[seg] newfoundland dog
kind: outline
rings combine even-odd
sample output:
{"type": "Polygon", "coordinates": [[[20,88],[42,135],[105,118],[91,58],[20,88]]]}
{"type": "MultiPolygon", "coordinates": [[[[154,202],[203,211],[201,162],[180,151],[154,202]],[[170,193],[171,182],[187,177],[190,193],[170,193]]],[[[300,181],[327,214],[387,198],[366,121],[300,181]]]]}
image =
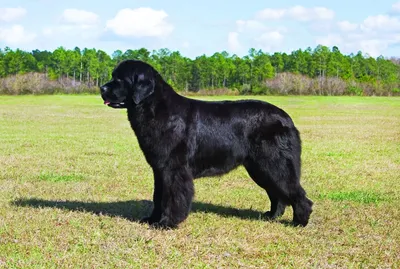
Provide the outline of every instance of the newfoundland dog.
{"type": "Polygon", "coordinates": [[[271,209],[263,215],[268,219],[274,219],[281,216],[289,204],[293,209],[293,225],[307,226],[312,209],[313,202],[306,197],[306,193],[300,184],[301,168],[301,141],[299,133],[289,115],[281,109],[269,103],[255,100],[225,101],[202,101],[187,98],[176,93],[173,89],[151,65],[137,60],[126,60],[119,63],[112,72],[112,79],[99,88],[105,105],[114,108],[126,108],[130,124],[137,138],[146,160],[153,170],[154,178],[153,210],[150,216],[143,218],[142,221],[163,228],[173,228],[186,219],[190,211],[194,192],[193,179],[222,175],[241,165],[245,167],[249,175],[261,188],[265,189],[271,202],[271,209]]]}

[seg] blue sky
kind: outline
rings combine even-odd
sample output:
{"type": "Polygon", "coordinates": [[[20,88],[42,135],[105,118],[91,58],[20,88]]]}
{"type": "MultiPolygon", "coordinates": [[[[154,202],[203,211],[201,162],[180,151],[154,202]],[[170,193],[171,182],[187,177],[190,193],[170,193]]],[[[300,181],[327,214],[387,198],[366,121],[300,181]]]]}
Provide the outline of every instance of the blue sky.
{"type": "Polygon", "coordinates": [[[133,0],[93,1],[14,0],[0,0],[0,48],[8,46],[14,49],[33,50],[31,49],[54,50],[60,45],[72,50],[75,46],[101,49],[110,54],[116,50],[137,49],[145,46],[150,50],[162,48],[179,51],[184,55],[192,58],[203,54],[210,55],[218,51],[224,51],[241,56],[246,55],[250,47],[261,49],[266,52],[290,52],[299,48],[315,47],[319,44],[331,47],[337,45],[344,54],[355,53],[360,50],[374,57],[381,55],[400,57],[400,1],[381,0],[376,2],[355,0],[341,1],[318,1],[310,0],[288,1],[220,1],[216,0],[190,1],[133,0]]]}

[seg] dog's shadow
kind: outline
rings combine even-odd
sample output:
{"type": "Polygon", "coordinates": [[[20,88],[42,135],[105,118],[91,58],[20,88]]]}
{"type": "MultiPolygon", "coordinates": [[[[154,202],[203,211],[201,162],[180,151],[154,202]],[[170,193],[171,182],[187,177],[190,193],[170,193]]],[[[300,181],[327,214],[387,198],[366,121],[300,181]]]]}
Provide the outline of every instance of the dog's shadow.
{"type": "MultiPolygon", "coordinates": [[[[134,200],[111,202],[93,202],[71,201],[61,201],[30,198],[31,199],[19,199],[12,202],[12,206],[39,208],[57,208],[65,210],[94,213],[98,215],[102,215],[114,217],[121,217],[132,221],[139,222],[140,219],[150,214],[153,206],[153,202],[148,200],[134,200]]],[[[244,219],[262,219],[263,212],[256,211],[252,209],[237,209],[229,206],[215,205],[197,201],[193,201],[191,212],[200,212],[217,214],[223,217],[234,217],[244,219]]],[[[284,220],[283,220],[278,221],[284,224],[290,224],[284,220]]]]}

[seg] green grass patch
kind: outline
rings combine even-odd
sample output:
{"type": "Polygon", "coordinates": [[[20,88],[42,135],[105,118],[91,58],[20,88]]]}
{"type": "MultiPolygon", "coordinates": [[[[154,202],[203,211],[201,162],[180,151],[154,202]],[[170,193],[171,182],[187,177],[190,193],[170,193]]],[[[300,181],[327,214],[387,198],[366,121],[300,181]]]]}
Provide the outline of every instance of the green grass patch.
{"type": "Polygon", "coordinates": [[[139,223],[139,219],[149,214],[152,208],[153,174],[142,153],[127,120],[126,111],[105,107],[99,95],[44,95],[40,96],[0,96],[0,268],[255,268],[400,268],[400,183],[400,98],[383,97],[265,96],[195,96],[196,99],[212,100],[261,99],[277,105],[289,112],[300,131],[303,147],[301,181],[308,195],[315,203],[309,226],[302,228],[289,225],[292,219],[292,209],[288,207],[283,217],[271,223],[259,217],[271,207],[267,193],[253,182],[243,167],[219,177],[195,180],[195,197],[190,216],[177,230],[159,231],[139,223]]]}
{"type": "Polygon", "coordinates": [[[75,182],[84,180],[85,178],[83,175],[74,173],[68,174],[60,174],[53,172],[43,172],[38,175],[39,180],[40,180],[52,182],[75,182]]]}
{"type": "Polygon", "coordinates": [[[389,197],[385,196],[384,195],[371,192],[363,191],[350,191],[346,192],[333,192],[319,196],[323,199],[329,199],[335,201],[348,201],[361,203],[366,204],[376,204],[380,202],[387,201],[389,200],[389,197]]]}

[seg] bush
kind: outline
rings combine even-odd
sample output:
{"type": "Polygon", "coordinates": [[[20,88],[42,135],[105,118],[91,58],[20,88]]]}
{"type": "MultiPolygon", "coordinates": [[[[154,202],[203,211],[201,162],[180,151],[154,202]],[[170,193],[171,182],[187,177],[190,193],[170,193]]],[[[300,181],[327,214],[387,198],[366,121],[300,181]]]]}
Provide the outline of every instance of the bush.
{"type": "Polygon", "coordinates": [[[359,96],[363,95],[363,89],[358,86],[354,85],[349,85],[347,91],[348,94],[351,95],[355,95],[359,96]]]}
{"type": "Polygon", "coordinates": [[[52,80],[48,78],[45,74],[39,73],[29,73],[25,74],[21,74],[5,77],[7,78],[0,78],[0,94],[18,95],[27,94],[55,94],[59,93],[70,94],[78,94],[82,93],[95,94],[99,92],[98,87],[90,87],[83,83],[80,83],[71,79],[64,78],[60,80],[52,80]]]}
{"type": "Polygon", "coordinates": [[[249,84],[244,84],[241,86],[240,93],[242,95],[250,94],[251,92],[251,85],[249,84]]]}
{"type": "Polygon", "coordinates": [[[355,95],[359,96],[366,95],[370,96],[375,95],[400,95],[400,93],[396,92],[396,85],[383,84],[376,82],[372,83],[349,81],[345,81],[339,78],[334,77],[312,78],[303,75],[290,73],[279,73],[273,78],[265,81],[265,85],[268,90],[268,93],[281,95],[285,95],[289,94],[294,95],[355,95]]]}
{"type": "Polygon", "coordinates": [[[187,96],[201,96],[228,95],[238,95],[240,94],[238,90],[236,89],[220,88],[216,88],[218,89],[202,89],[196,92],[190,91],[183,92],[181,93],[187,96]]]}

